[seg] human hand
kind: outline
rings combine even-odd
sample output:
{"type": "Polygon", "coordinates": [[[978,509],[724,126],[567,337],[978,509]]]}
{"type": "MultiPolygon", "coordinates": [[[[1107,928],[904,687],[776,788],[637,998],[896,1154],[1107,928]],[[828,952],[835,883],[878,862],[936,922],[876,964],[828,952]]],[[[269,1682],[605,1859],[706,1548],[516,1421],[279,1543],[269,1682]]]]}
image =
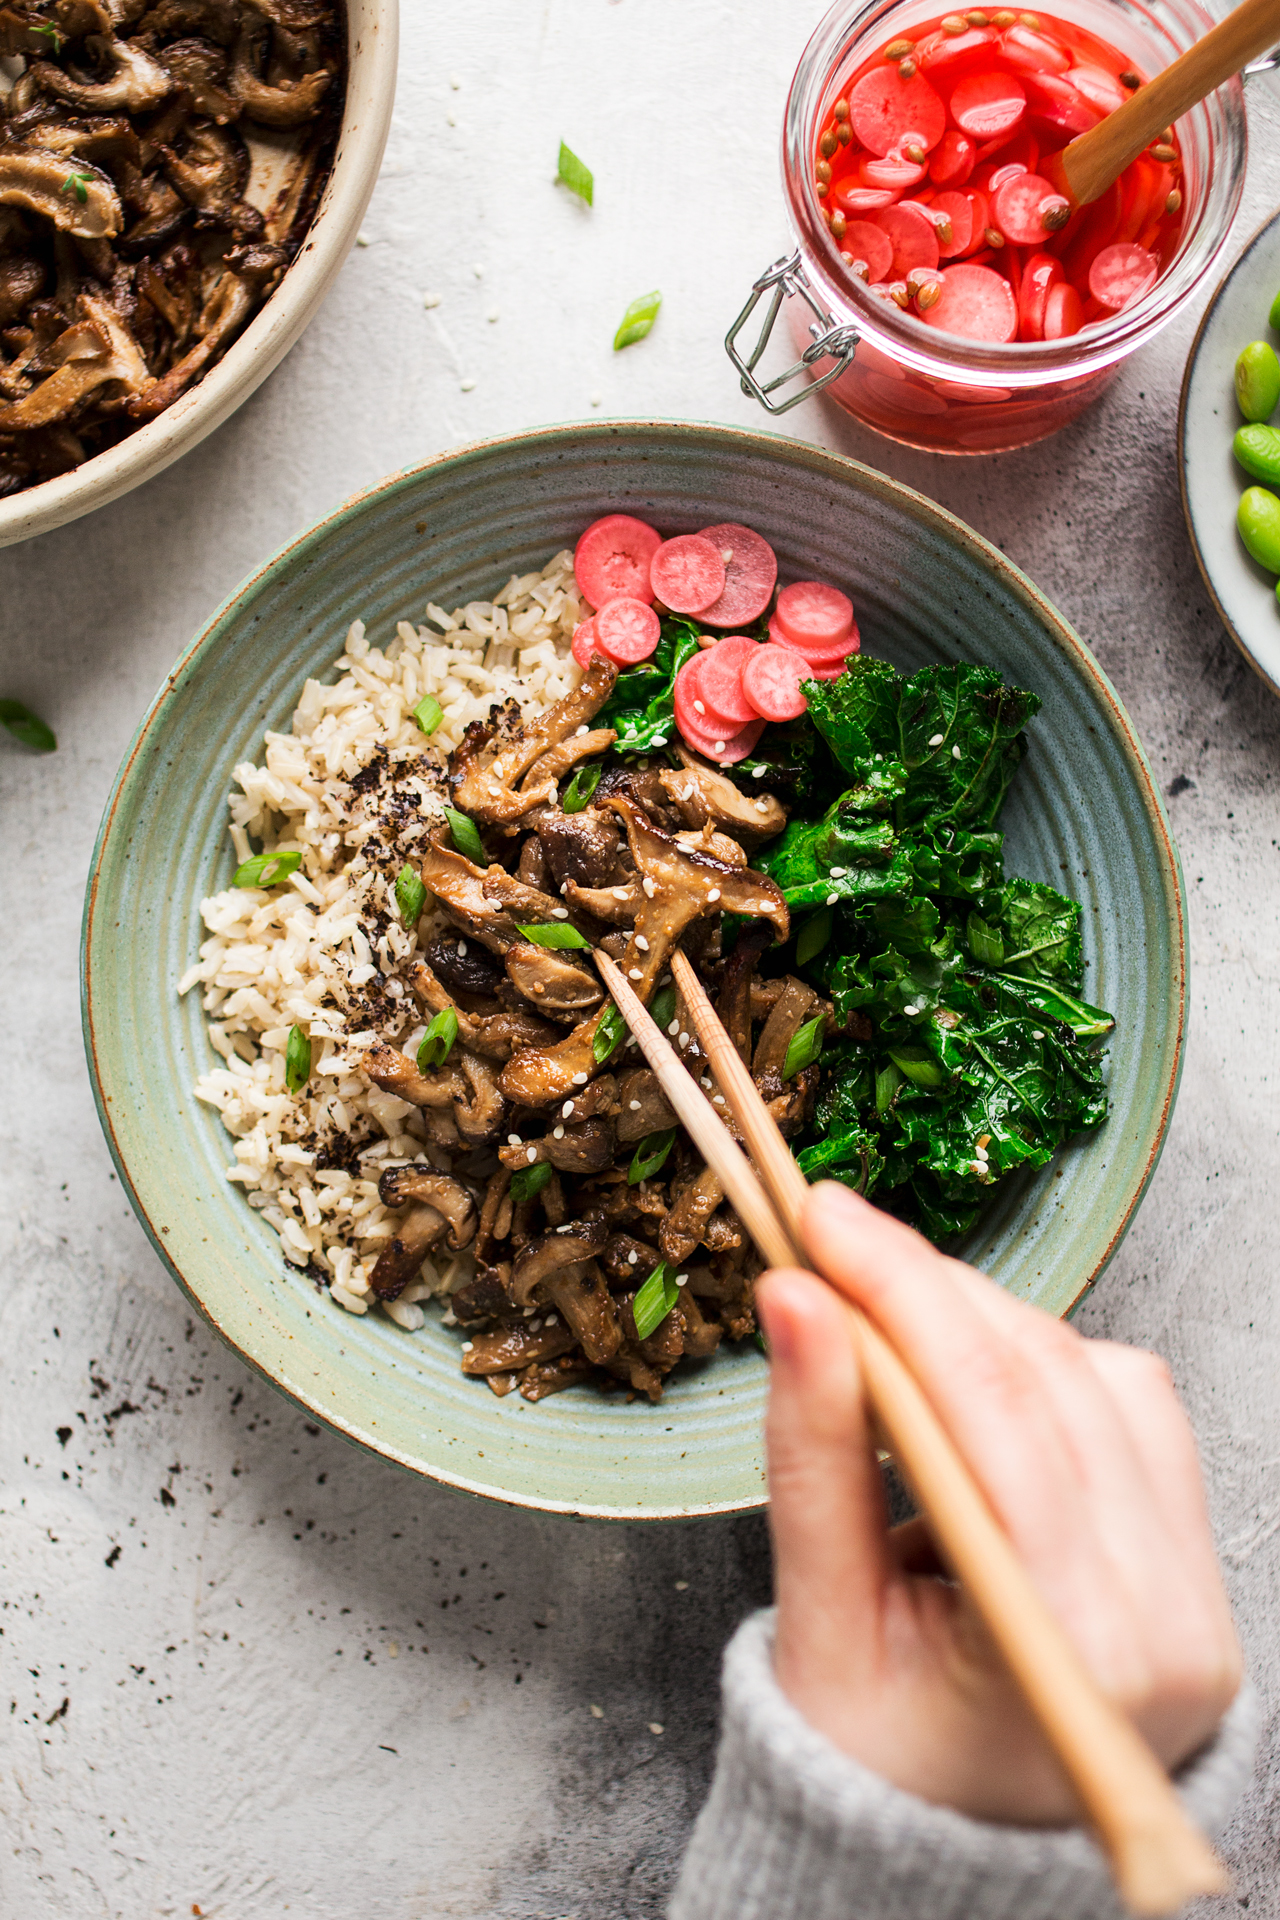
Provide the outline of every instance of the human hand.
{"type": "MultiPolygon", "coordinates": [[[[1083,1337],[931,1247],[921,1236],[836,1184],[810,1192],[805,1237],[831,1281],[875,1320],[908,1363],[969,1464],[1043,1596],[1107,1694],[1127,1711],[1165,1766],[1174,1770],[1208,1740],[1241,1684],[1241,1657],[1212,1542],[1193,1437],[1164,1364],[1150,1353],[1083,1337]]],[[[922,1520],[891,1531],[846,1313],[827,1284],[790,1268],[763,1277],[757,1301],[773,1355],[767,1444],[778,1605],[774,1664],[780,1686],[808,1721],[840,1749],[903,1789],[981,1820],[1033,1825],[1065,1824],[1079,1817],[1073,1792],[963,1591],[944,1576],[922,1520]]]]}

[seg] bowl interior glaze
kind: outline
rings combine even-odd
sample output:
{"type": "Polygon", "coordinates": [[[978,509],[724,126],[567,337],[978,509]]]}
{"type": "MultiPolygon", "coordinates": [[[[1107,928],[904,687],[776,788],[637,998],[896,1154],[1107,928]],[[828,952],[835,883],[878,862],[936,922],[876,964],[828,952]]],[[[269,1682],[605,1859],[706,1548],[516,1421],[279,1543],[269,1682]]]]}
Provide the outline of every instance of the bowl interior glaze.
{"type": "Polygon", "coordinates": [[[962,1251],[1012,1291],[1058,1315],[1071,1311],[1112,1256],[1153,1170],[1176,1091],[1185,1008],[1185,934],[1180,874],[1162,806],[1132,727],[1099,666],[1065,622],[998,551],[922,497],[844,458],[772,435],[702,425],[595,423],[536,431],[446,455],[360,494],[265,564],[219,611],[171,672],[126,757],[104,817],[88,887],[84,936],[84,1030],[100,1114],[126,1190],[161,1257],[198,1307],[246,1360],[313,1414],[384,1458],[447,1483],[520,1505],[613,1518],[670,1518],[754,1508],[765,1500],[760,1428],[767,1364],[750,1344],[676,1376],[658,1407],[574,1390],[532,1407],[514,1394],[500,1401],[458,1372],[457,1338],[432,1310],[422,1332],[408,1336],[381,1316],[350,1317],[282,1260],[277,1239],[224,1177],[232,1149],[216,1113],[191,1097],[193,1080],[212,1060],[196,993],[180,1001],[174,987],[200,943],[199,900],[227,884],[233,868],[224,807],[233,765],[259,755],[263,728],[285,728],[303,680],[330,667],[351,619],[364,618],[374,644],[391,639],[396,620],[493,593],[512,571],[533,570],[607,509],[635,511],[669,533],[732,520],[757,528],[777,549],[783,577],[825,577],[854,597],[865,647],[909,671],[931,660],[982,660],[1045,701],[1007,808],[1010,869],[1073,891],[1086,905],[1087,996],[1118,1014],[1108,1073],[1114,1112],[1102,1133],[1004,1194],[962,1251]]]}

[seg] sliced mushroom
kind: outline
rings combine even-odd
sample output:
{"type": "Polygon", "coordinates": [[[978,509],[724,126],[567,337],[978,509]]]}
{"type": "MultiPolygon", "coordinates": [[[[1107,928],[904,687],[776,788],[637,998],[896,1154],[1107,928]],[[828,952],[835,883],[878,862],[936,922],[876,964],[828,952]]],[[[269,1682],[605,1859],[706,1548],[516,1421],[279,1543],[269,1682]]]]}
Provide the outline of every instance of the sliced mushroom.
{"type": "Polygon", "coordinates": [[[521,1308],[533,1304],[535,1295],[551,1277],[563,1270],[596,1258],[604,1249],[608,1233],[602,1223],[581,1220],[559,1231],[547,1234],[529,1244],[519,1255],[513,1265],[511,1291],[512,1303],[521,1308]]]}
{"type": "Polygon", "coordinates": [[[196,212],[196,225],[225,227],[250,239],[262,234],[262,215],[243,201],[242,196],[251,165],[247,148],[234,128],[206,124],[188,127],[185,147],[181,154],[166,145],[161,151],[165,174],[185,202],[196,212]]]}
{"type": "Polygon", "coordinates": [[[30,72],[41,89],[88,113],[139,112],[156,106],[173,91],[174,82],[168,72],[135,41],[93,34],[84,43],[89,53],[108,62],[113,70],[110,79],[95,83],[77,83],[61,68],[46,60],[34,61],[30,72]]]}
{"type": "Polygon", "coordinates": [[[261,65],[270,25],[253,7],[242,6],[240,33],[236,45],[230,80],[231,89],[249,118],[272,128],[292,128],[312,119],[319,111],[332,81],[332,75],[324,68],[274,87],[261,79],[261,65]]]}
{"type": "Polygon", "coordinates": [[[603,1117],[596,1117],[575,1126],[566,1126],[536,1140],[530,1140],[514,1146],[509,1144],[499,1149],[499,1159],[511,1169],[544,1161],[561,1172],[584,1174],[601,1172],[612,1164],[615,1147],[615,1135],[611,1121],[603,1117]]]}
{"type": "Polygon", "coordinates": [[[595,1261],[591,1260],[557,1270],[549,1275],[544,1283],[547,1294],[567,1325],[571,1327],[587,1358],[597,1364],[607,1363],[617,1352],[622,1342],[622,1328],[611,1297],[595,1261]]]}
{"type": "Polygon", "coordinates": [[[559,1119],[565,1123],[582,1121],[598,1114],[611,1112],[614,1108],[618,1085],[612,1075],[605,1074],[567,1099],[559,1110],[559,1119]]]}
{"type": "Polygon", "coordinates": [[[226,269],[201,313],[197,331],[203,336],[166,374],[129,402],[127,410],[136,421],[154,417],[170,405],[238,333],[277,280],[287,261],[281,249],[263,244],[234,249],[225,256],[226,269]]]}
{"type": "Polygon", "coordinates": [[[0,432],[31,431],[64,419],[92,392],[109,383],[117,383],[125,393],[138,393],[150,378],[145,359],[124,322],[109,303],[86,293],[79,298],[84,322],[67,330],[47,353],[56,354],[61,364],[27,395],[0,410],[0,432]]]}
{"type": "Polygon", "coordinates": [[[788,1047],[798,1028],[818,1010],[819,997],[813,988],[794,976],[788,976],[758,1040],[752,1062],[753,1076],[761,1082],[771,1075],[775,1077],[779,1085],[788,1047]]]}
{"type": "Polygon", "coordinates": [[[644,890],[639,877],[634,876],[628,881],[604,887],[584,887],[571,880],[564,883],[563,898],[580,912],[616,925],[630,926],[641,912],[644,904],[644,890]]]}
{"type": "Polygon", "coordinates": [[[662,1256],[655,1247],[622,1231],[614,1231],[609,1237],[601,1259],[606,1274],[611,1282],[620,1288],[632,1291],[661,1263],[662,1256]]]}
{"type": "Polygon", "coordinates": [[[378,1087],[420,1107],[449,1108],[465,1091],[456,1073],[451,1066],[428,1075],[421,1073],[413,1060],[397,1049],[379,1042],[361,1058],[361,1069],[378,1087]]]}
{"type": "Polygon", "coordinates": [[[605,995],[598,978],[581,963],[561,952],[548,950],[526,941],[509,948],[505,958],[506,973],[515,989],[540,1010],[555,1012],[582,1012],[598,1005],[605,995]]]}
{"type": "Polygon", "coordinates": [[[659,1239],[664,1258],[681,1267],[701,1242],[709,1221],[725,1197],[725,1190],[718,1177],[709,1167],[703,1166],[674,1191],[670,1210],[661,1225],[659,1239]]]}
{"type": "Polygon", "coordinates": [[[570,770],[584,761],[600,756],[613,745],[617,737],[616,732],[610,728],[576,732],[552,748],[534,763],[524,778],[527,786],[541,785],[548,781],[560,782],[570,770]]]}
{"type": "Polygon", "coordinates": [[[787,811],[772,794],[746,795],[723,773],[677,740],[674,747],[684,771],[664,770],[659,774],[664,789],[689,826],[696,827],[710,822],[749,848],[780,833],[786,825],[787,811]]]}
{"type": "Polygon", "coordinates": [[[534,1362],[545,1361],[568,1351],[577,1344],[577,1335],[556,1315],[549,1326],[544,1320],[535,1333],[526,1321],[488,1333],[478,1333],[471,1339],[470,1350],[462,1353],[462,1372],[474,1376],[518,1370],[534,1362]]]}
{"type": "Polygon", "coordinates": [[[456,1097],[453,1104],[453,1117],[461,1138],[473,1147],[495,1140],[501,1128],[506,1109],[493,1067],[489,1062],[464,1049],[459,1058],[458,1067],[467,1089],[465,1097],[456,1097]]]}
{"type": "Polygon", "coordinates": [[[522,727],[518,739],[502,751],[504,778],[512,785],[523,778],[543,756],[578,732],[579,727],[587,725],[607,700],[616,682],[618,668],[601,654],[595,653],[587,672],[576,690],[549,708],[532,723],[522,727]]]}
{"type": "Polygon", "coordinates": [[[78,160],[72,165],[62,156],[21,145],[0,147],[0,204],[21,207],[52,223],[56,230],[87,239],[108,238],[120,232],[123,212],[113,183],[88,161],[78,160]]]}
{"type": "Polygon", "coordinates": [[[30,255],[14,254],[0,259],[0,327],[9,327],[41,292],[45,283],[46,269],[40,260],[30,255]]]}
{"type": "Polygon", "coordinates": [[[683,1333],[683,1353],[688,1358],[706,1358],[716,1351],[721,1342],[723,1330],[720,1325],[705,1318],[690,1287],[684,1285],[680,1290],[679,1298],[675,1312],[679,1315],[683,1333]]]}
{"type": "Polygon", "coordinates": [[[228,65],[226,52],[210,40],[197,36],[176,41],[164,47],[161,56],[164,65],[176,84],[186,91],[196,112],[206,116],[222,126],[236,120],[243,110],[243,102],[228,90],[228,65]]]}
{"type": "Polygon", "coordinates": [[[509,1319],[515,1314],[500,1270],[487,1267],[477,1273],[476,1277],[453,1293],[449,1299],[450,1309],[460,1324],[467,1325],[494,1318],[509,1319]]]}
{"type": "Polygon", "coordinates": [[[571,881],[581,887],[604,888],[614,872],[620,846],[620,835],[613,821],[593,807],[566,816],[559,808],[547,807],[540,812],[533,823],[557,890],[571,881]]]}
{"type": "Polygon", "coordinates": [[[48,121],[32,127],[25,136],[25,145],[66,158],[80,156],[99,166],[124,160],[137,166],[140,155],[140,144],[137,135],[126,116],[102,116],[79,122],[48,121]]]}
{"type": "Polygon", "coordinates": [[[444,1219],[448,1227],[447,1242],[452,1251],[458,1251],[470,1243],[476,1234],[477,1214],[473,1197],[461,1183],[451,1177],[414,1164],[386,1168],[379,1179],[379,1195],[384,1205],[394,1209],[413,1203],[433,1207],[444,1219]]]}
{"type": "Polygon", "coordinates": [[[548,780],[517,793],[508,778],[504,754],[491,747],[496,730],[493,720],[472,722],[451,757],[450,781],[454,805],[470,817],[488,825],[507,825],[521,820],[538,807],[556,799],[556,785],[548,780]]]}
{"type": "Polygon", "coordinates": [[[160,0],[158,4],[145,13],[140,23],[141,32],[162,38],[197,35],[226,48],[234,42],[239,29],[239,0],[160,0]]]}
{"type": "Polygon", "coordinates": [[[431,969],[446,988],[471,995],[491,996],[496,992],[502,973],[485,947],[477,942],[459,944],[456,938],[439,937],[429,942],[425,949],[425,958],[431,969]]]}
{"type": "Polygon", "coordinates": [[[590,1378],[593,1371],[591,1364],[584,1357],[570,1353],[551,1361],[535,1363],[526,1368],[520,1378],[519,1390],[523,1398],[534,1403],[590,1378]]]}
{"type": "Polygon", "coordinates": [[[677,1125],[677,1117],[665,1100],[655,1074],[649,1068],[628,1070],[619,1077],[617,1096],[620,1110],[616,1120],[616,1131],[619,1142],[628,1144],[677,1125]]]}
{"type": "Polygon", "coordinates": [[[380,1300],[395,1300],[416,1276],[429,1251],[445,1234],[448,1222],[433,1205],[419,1204],[411,1207],[391,1240],[386,1243],[377,1260],[370,1278],[371,1289],[380,1300]]]}
{"type": "Polygon", "coordinates": [[[560,903],[556,899],[524,886],[497,864],[482,870],[445,844],[444,830],[431,835],[418,864],[423,883],[446,909],[451,919],[493,952],[504,956],[512,946],[529,944],[516,923],[550,924],[560,903]]]}
{"type": "Polygon", "coordinates": [[[702,827],[678,832],[673,836],[678,844],[687,851],[705,853],[731,866],[745,868],[748,864],[747,855],[737,840],[715,829],[708,821],[702,827]]]}

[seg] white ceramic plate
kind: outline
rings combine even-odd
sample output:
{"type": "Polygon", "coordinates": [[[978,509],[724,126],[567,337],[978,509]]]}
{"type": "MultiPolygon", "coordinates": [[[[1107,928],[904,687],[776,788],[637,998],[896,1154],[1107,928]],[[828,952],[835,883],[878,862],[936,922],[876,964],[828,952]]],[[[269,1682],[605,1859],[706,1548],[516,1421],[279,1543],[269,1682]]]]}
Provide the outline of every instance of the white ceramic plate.
{"type": "Polygon", "coordinates": [[[1252,482],[1231,456],[1232,438],[1241,421],[1234,394],[1233,369],[1241,349],[1254,339],[1265,338],[1280,346],[1268,325],[1269,310],[1280,286],[1280,211],[1255,233],[1218,289],[1203,318],[1189,357],[1181,395],[1178,438],[1180,483],[1184,510],[1198,564],[1219,614],[1248,661],[1275,692],[1280,693],[1280,611],[1273,577],[1250,558],[1237,532],[1235,516],[1240,495],[1252,482]]]}

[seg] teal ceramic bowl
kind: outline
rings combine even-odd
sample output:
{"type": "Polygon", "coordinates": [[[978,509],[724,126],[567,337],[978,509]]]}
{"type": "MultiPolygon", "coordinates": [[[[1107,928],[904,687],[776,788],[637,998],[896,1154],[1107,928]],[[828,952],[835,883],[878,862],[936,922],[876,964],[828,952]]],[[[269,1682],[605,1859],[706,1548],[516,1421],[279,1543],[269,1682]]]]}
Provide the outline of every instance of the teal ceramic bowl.
{"type": "Polygon", "coordinates": [[[1105,1130],[1000,1198],[962,1251],[1010,1290],[1060,1316],[1073,1309],[1112,1258],[1155,1166],[1176,1092],[1186,1005],[1186,940],[1180,872],[1160,798],[1130,722],[1097,662],[1063,619],[996,549],[924,498],[847,459],[773,435],[708,426],[625,422],[544,429],[447,455],[363,492],[263,565],[213,618],[170,673],[128,752],[106,811],[88,885],[83,962],[85,1039],[100,1115],[123,1183],[157,1251],[192,1301],[244,1359],[310,1413],[359,1445],[414,1472],[516,1505],[609,1518],[664,1519],[752,1509],[765,1503],[761,1426],[767,1363],[750,1344],[676,1376],[658,1407],[574,1390],[532,1407],[515,1395],[500,1400],[458,1372],[457,1336],[433,1317],[413,1336],[379,1316],[350,1317],[281,1259],[277,1239],[224,1177],[233,1152],[216,1114],[192,1098],[190,1086],[212,1060],[196,993],[180,1001],[174,988],[200,944],[199,900],[230,882],[225,802],[234,763],[258,756],[264,728],[285,728],[304,678],[325,673],[352,618],[363,617],[376,643],[432,599],[447,606],[491,594],[511,572],[535,569],[601,512],[621,507],[673,532],[729,520],[753,525],[776,547],[784,576],[828,578],[851,593],[866,647],[910,671],[933,659],[985,661],[1044,700],[1007,811],[1010,869],[1071,890],[1086,903],[1089,996],[1119,1016],[1108,1071],[1113,1111],[1105,1130]]]}

